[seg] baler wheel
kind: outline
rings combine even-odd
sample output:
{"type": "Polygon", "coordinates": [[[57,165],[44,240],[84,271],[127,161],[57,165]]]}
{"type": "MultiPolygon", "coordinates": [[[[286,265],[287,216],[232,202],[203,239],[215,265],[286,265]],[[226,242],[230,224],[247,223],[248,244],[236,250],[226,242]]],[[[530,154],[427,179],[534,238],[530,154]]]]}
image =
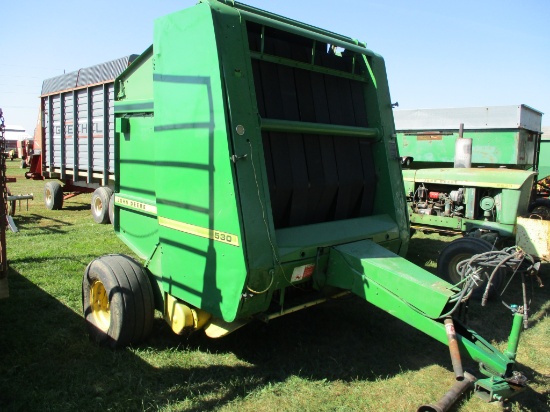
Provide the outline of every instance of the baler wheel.
{"type": "Polygon", "coordinates": [[[63,203],[63,189],[59,183],[54,181],[50,181],[45,184],[44,193],[44,200],[46,208],[50,210],[58,210],[62,209],[63,203]]]}
{"type": "Polygon", "coordinates": [[[109,202],[113,192],[109,187],[98,187],[94,192],[92,196],[91,203],[91,210],[92,216],[95,222],[101,224],[105,224],[109,222],[109,202]]]}
{"type": "Polygon", "coordinates": [[[154,314],[154,301],[152,288],[146,270],[138,263],[128,256],[122,255],[107,255],[94,260],[88,266],[84,274],[82,285],[82,297],[84,317],[86,321],[90,337],[97,342],[113,348],[124,347],[142,341],[148,337],[152,329],[154,314]]]}
{"type": "MultiPolygon", "coordinates": [[[[484,239],[469,237],[463,237],[455,240],[448,244],[440,253],[437,263],[437,276],[453,284],[456,284],[461,281],[461,276],[456,267],[459,262],[470,258],[474,255],[492,251],[492,245],[484,239]]],[[[485,291],[487,281],[492,271],[492,267],[482,272],[483,282],[475,288],[471,296],[476,299],[481,299],[485,291]]],[[[489,291],[489,297],[493,297],[497,294],[503,279],[503,273],[500,269],[494,276],[491,287],[489,291]]]]}

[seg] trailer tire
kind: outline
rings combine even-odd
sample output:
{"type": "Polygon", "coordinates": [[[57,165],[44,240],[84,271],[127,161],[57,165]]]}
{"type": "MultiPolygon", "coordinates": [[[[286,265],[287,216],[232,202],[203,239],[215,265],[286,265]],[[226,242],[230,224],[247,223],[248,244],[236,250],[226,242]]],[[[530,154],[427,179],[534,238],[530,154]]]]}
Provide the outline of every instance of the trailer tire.
{"type": "Polygon", "coordinates": [[[45,184],[44,193],[44,200],[46,208],[50,210],[58,210],[62,209],[63,203],[63,188],[59,183],[54,181],[50,181],[45,184]]]}
{"type": "Polygon", "coordinates": [[[113,192],[109,187],[98,187],[94,192],[92,196],[91,203],[91,210],[92,216],[95,222],[99,224],[105,224],[109,222],[109,202],[113,192]]]}
{"type": "Polygon", "coordinates": [[[109,215],[109,219],[112,225],[113,224],[114,226],[114,202],[115,198],[114,194],[112,194],[109,203],[109,211],[108,209],[109,215]]]}
{"type": "Polygon", "coordinates": [[[85,270],[82,285],[82,296],[83,312],[90,338],[100,344],[115,349],[138,343],[149,336],[152,329],[154,317],[154,302],[153,291],[146,270],[138,263],[126,255],[106,255],[92,261],[85,270]]]}
{"type": "MultiPolygon", "coordinates": [[[[479,238],[469,237],[464,237],[455,240],[448,244],[440,253],[437,262],[437,276],[453,284],[460,282],[461,278],[460,274],[456,271],[456,265],[461,261],[469,258],[476,254],[484,253],[493,250],[492,245],[485,240],[479,238]]],[[[504,274],[503,270],[499,270],[494,277],[488,294],[489,298],[493,297],[497,294],[502,283],[504,274]]],[[[484,280],[480,285],[475,288],[472,294],[472,298],[480,300],[484,294],[489,276],[491,275],[491,270],[482,273],[484,280]]]]}
{"type": "Polygon", "coordinates": [[[550,219],[550,199],[544,198],[539,198],[530,204],[528,210],[531,215],[536,215],[545,220],[550,219]]]}

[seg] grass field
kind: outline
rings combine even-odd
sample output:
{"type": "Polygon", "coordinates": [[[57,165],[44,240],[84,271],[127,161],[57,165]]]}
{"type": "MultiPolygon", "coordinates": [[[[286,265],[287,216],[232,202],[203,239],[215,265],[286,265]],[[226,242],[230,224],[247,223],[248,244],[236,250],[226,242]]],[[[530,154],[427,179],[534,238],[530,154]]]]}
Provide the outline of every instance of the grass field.
{"type": "MultiPolygon", "coordinates": [[[[117,352],[98,347],[88,339],[81,311],[81,279],[86,265],[94,258],[107,253],[132,253],[115,236],[110,225],[95,225],[89,211],[90,195],[82,195],[66,201],[63,211],[48,211],[43,205],[43,182],[26,181],[16,161],[8,163],[8,175],[18,178],[10,187],[13,194],[34,192],[36,198],[16,213],[15,220],[21,232],[7,234],[8,246],[10,298],[0,301],[0,411],[93,411],[157,411],[415,411],[419,405],[436,402],[449,388],[454,380],[447,348],[369,304],[354,297],[345,298],[279,318],[267,324],[252,323],[225,338],[212,340],[199,333],[189,337],[175,336],[158,314],[151,339],[139,346],[117,352]]],[[[531,326],[522,336],[516,366],[530,379],[530,387],[510,402],[513,411],[550,411],[550,270],[543,266],[542,277],[547,286],[541,289],[529,283],[531,302],[531,326]]],[[[497,299],[484,308],[472,302],[469,312],[469,324],[500,349],[504,350],[511,323],[511,315],[497,299]]],[[[412,239],[409,260],[433,272],[438,252],[451,238],[419,234],[412,239]]],[[[453,407],[452,411],[494,411],[499,409],[468,395],[453,407]]],[[[521,303],[520,280],[514,278],[502,298],[508,303],[521,303]]]]}

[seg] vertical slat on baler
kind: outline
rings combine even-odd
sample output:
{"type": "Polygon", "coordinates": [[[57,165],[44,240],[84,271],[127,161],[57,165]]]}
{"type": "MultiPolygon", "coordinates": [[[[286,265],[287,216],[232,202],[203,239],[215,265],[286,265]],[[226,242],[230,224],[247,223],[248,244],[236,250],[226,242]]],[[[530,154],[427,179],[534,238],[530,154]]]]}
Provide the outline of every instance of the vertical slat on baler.
{"type": "MultiPolygon", "coordinates": [[[[313,223],[325,220],[319,214],[319,206],[322,202],[323,193],[326,189],[324,186],[325,182],[324,175],[334,175],[334,173],[330,173],[330,166],[327,174],[323,169],[323,158],[320,137],[315,135],[302,135],[307,170],[309,189],[307,192],[307,201],[306,214],[308,223],[313,223]]],[[[294,74],[295,78],[295,85],[298,98],[298,108],[300,115],[302,121],[311,122],[316,122],[315,105],[313,94],[313,73],[302,70],[295,70],[294,74]]],[[[307,63],[311,58],[312,53],[306,45],[292,43],[291,46],[292,59],[307,63]]],[[[333,179],[334,183],[329,191],[336,190],[336,179],[333,179]]]]}

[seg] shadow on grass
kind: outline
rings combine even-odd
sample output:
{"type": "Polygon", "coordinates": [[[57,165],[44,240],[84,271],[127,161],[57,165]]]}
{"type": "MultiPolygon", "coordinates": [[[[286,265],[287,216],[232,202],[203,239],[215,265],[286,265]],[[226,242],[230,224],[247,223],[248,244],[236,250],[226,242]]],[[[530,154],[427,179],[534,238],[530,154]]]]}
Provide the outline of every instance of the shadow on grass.
{"type": "MultiPolygon", "coordinates": [[[[429,365],[439,364],[451,371],[447,348],[409,326],[356,297],[351,296],[274,320],[268,324],[252,323],[221,340],[212,340],[199,333],[187,338],[174,335],[163,321],[156,319],[152,336],[145,344],[133,349],[114,351],[99,347],[88,340],[84,320],[81,316],[13,270],[9,277],[11,298],[0,301],[0,388],[0,410],[155,410],[180,403],[179,410],[196,411],[213,410],[260,389],[296,376],[308,379],[347,382],[388,378],[409,370],[415,371],[429,365]],[[186,366],[167,362],[170,366],[151,365],[135,354],[141,351],[172,354],[174,350],[210,359],[203,365],[186,366]],[[226,366],[225,354],[235,355],[240,361],[226,366]]],[[[545,396],[532,391],[521,397],[521,404],[538,411],[546,402],[545,396]]]]}
{"type": "Polygon", "coordinates": [[[9,259],[9,263],[12,265],[31,263],[47,264],[53,261],[63,261],[76,262],[80,263],[85,268],[89,262],[95,258],[95,256],[83,254],[80,255],[62,256],[63,255],[40,257],[25,257],[21,258],[9,259]]]}
{"type": "Polygon", "coordinates": [[[436,263],[440,252],[449,242],[453,237],[442,235],[434,238],[434,235],[427,237],[423,234],[418,232],[411,238],[406,259],[432,273],[435,273],[435,266],[429,266],[427,265],[430,261],[436,263]]]}
{"type": "MultiPolygon", "coordinates": [[[[33,234],[43,234],[39,232],[60,233],[65,232],[65,228],[72,226],[72,224],[61,220],[36,214],[23,214],[14,216],[14,220],[19,230],[26,229],[28,230],[35,229],[39,231],[33,234]]],[[[26,233],[27,236],[32,236],[33,232],[26,233]]]]}
{"type": "Polygon", "coordinates": [[[71,204],[65,203],[63,207],[63,210],[70,211],[79,211],[90,210],[91,207],[90,204],[81,203],[77,203],[71,204]]]}

